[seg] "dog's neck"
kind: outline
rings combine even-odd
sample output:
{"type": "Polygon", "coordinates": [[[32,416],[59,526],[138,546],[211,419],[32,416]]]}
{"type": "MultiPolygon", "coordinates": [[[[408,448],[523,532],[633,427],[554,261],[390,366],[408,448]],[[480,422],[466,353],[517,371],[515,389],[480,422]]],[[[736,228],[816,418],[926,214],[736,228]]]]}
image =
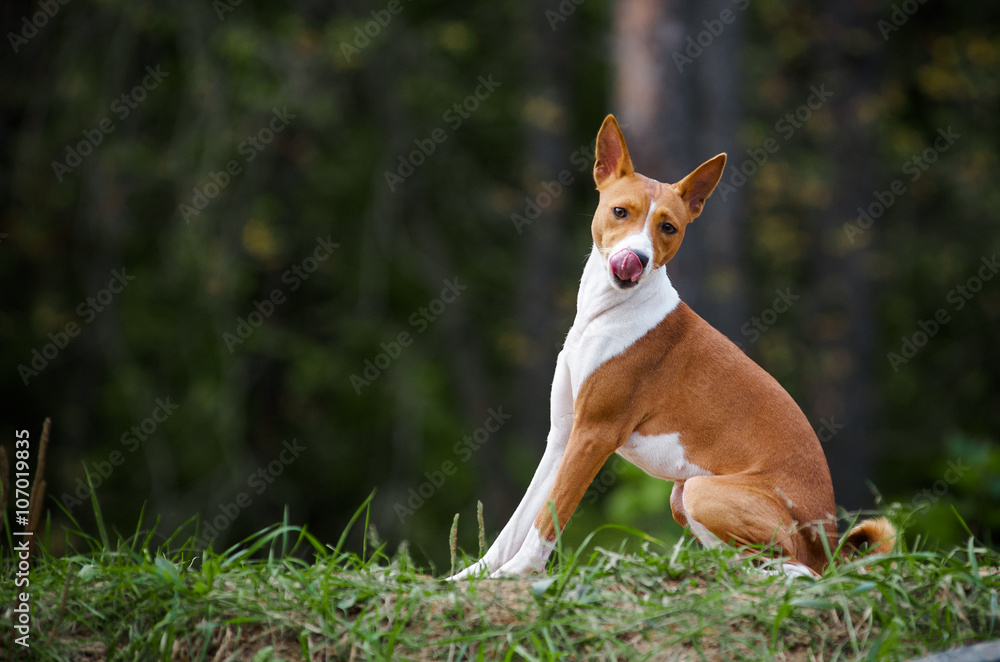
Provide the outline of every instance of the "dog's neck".
{"type": "Polygon", "coordinates": [[[680,303],[680,299],[667,274],[665,265],[651,271],[634,288],[620,289],[611,284],[609,277],[606,261],[595,244],[585,266],[578,295],[576,316],[572,328],[581,330],[600,318],[612,327],[633,326],[637,315],[645,320],[654,319],[659,322],[680,303]]]}
{"type": "Polygon", "coordinates": [[[607,360],[625,351],[649,331],[660,323],[680,302],[679,296],[670,282],[664,265],[647,273],[635,287],[623,290],[615,287],[609,279],[606,260],[595,245],[585,267],[579,293],[576,318],[567,336],[564,348],[569,369],[572,394],[575,399],[584,381],[607,360]]]}

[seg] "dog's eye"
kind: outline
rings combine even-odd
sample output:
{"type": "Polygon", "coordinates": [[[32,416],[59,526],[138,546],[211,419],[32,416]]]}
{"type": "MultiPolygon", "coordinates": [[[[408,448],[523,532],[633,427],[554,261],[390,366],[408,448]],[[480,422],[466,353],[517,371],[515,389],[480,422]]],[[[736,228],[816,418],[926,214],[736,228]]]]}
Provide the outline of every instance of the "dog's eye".
{"type": "Polygon", "coordinates": [[[676,227],[669,223],[664,222],[661,226],[661,231],[668,235],[674,235],[677,231],[676,227]]]}
{"type": "Polygon", "coordinates": [[[619,219],[623,219],[627,217],[628,213],[626,209],[621,207],[614,207],[613,212],[614,216],[619,219]]]}

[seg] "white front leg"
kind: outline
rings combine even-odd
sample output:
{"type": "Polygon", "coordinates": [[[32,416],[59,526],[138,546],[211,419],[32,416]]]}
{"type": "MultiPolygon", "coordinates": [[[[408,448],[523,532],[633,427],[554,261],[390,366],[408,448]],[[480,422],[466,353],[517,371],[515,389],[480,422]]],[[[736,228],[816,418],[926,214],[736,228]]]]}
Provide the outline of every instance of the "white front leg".
{"type": "Polygon", "coordinates": [[[497,578],[524,575],[544,571],[548,558],[556,545],[552,542],[546,541],[541,538],[538,528],[532,523],[530,530],[521,547],[512,558],[490,574],[490,578],[497,578]]]}
{"type": "Polygon", "coordinates": [[[534,522],[551,490],[572,429],[573,415],[573,400],[569,372],[564,350],[558,357],[551,395],[551,425],[544,453],[525,494],[513,515],[482,559],[460,572],[446,579],[458,580],[484,572],[488,573],[496,571],[514,557],[528,538],[534,527],[534,522]]]}

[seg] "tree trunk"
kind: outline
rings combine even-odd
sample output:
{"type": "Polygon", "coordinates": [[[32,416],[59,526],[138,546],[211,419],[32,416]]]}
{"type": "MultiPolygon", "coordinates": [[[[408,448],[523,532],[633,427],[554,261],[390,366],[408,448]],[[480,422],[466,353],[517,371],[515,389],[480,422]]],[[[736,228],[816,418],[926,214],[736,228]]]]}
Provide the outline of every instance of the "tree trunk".
{"type": "MultiPolygon", "coordinates": [[[[660,181],[676,182],[706,160],[725,150],[735,158],[740,111],[739,68],[743,16],[736,11],[734,21],[722,24],[722,31],[691,61],[687,61],[688,38],[706,29],[702,21],[717,20],[724,10],[734,11],[731,0],[694,1],[624,0],[618,4],[614,19],[614,56],[616,76],[614,103],[637,171],[660,181]]],[[[739,330],[746,321],[747,283],[741,237],[743,196],[738,192],[723,199],[717,195],[706,204],[706,211],[686,234],[683,247],[668,266],[668,272],[682,299],[706,320],[733,340],[739,340],[739,330]]]]}

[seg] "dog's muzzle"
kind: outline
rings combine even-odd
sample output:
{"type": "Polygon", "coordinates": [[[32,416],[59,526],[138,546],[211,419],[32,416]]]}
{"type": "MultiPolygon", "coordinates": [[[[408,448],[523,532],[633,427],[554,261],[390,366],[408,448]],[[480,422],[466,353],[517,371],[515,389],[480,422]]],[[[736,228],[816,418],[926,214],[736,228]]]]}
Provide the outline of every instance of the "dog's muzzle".
{"type": "Polygon", "coordinates": [[[648,262],[648,256],[634,252],[628,248],[624,248],[610,257],[609,264],[612,275],[625,283],[632,283],[636,282],[643,271],[645,266],[648,262]]]}

